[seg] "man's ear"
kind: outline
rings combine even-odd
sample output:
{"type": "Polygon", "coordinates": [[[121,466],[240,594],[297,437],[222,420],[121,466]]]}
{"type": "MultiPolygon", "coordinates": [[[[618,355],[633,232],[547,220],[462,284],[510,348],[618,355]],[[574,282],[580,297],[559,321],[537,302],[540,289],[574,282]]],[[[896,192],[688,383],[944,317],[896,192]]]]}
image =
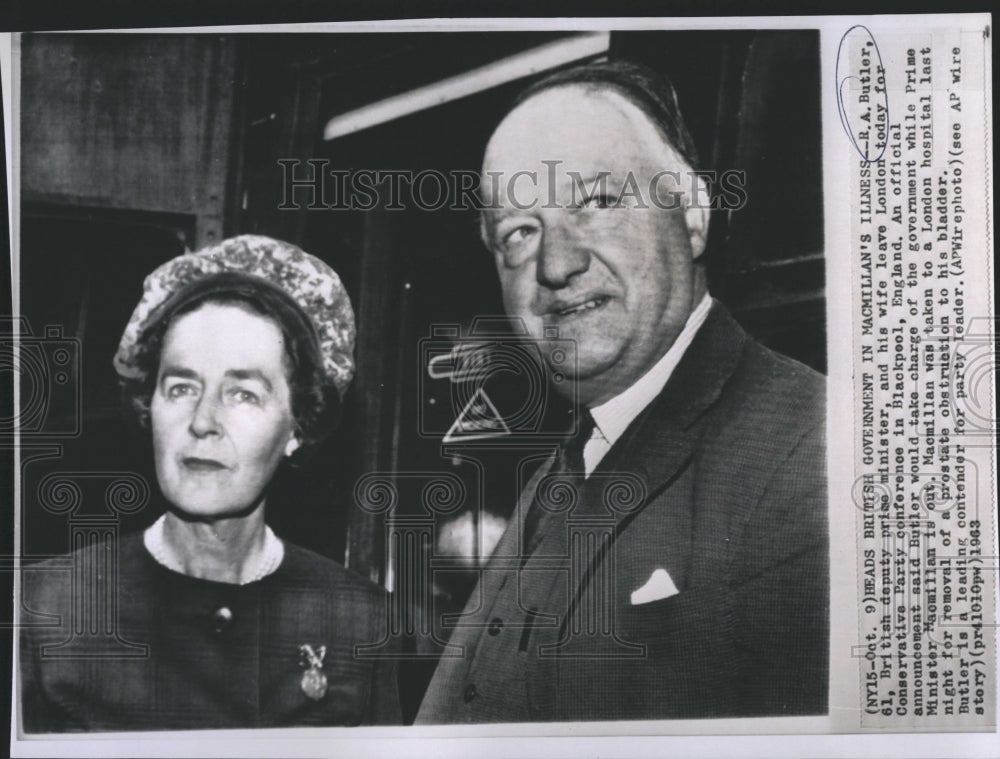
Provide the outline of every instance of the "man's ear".
{"type": "Polygon", "coordinates": [[[301,447],[301,442],[297,434],[293,434],[286,445],[284,451],[285,457],[290,456],[301,447]]]}
{"type": "Polygon", "coordinates": [[[697,260],[705,252],[708,231],[710,210],[709,206],[711,198],[707,184],[702,176],[697,176],[696,192],[692,196],[688,196],[685,211],[685,220],[690,236],[693,260],[697,260]]]}

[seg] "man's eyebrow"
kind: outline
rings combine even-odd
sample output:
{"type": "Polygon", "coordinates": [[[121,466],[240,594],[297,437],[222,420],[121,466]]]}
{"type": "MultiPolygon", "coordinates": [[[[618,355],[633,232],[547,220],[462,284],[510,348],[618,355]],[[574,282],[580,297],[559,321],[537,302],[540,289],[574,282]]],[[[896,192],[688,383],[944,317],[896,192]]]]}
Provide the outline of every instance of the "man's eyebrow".
{"type": "Polygon", "coordinates": [[[514,209],[485,209],[480,212],[480,229],[482,233],[492,236],[501,222],[510,217],[524,214],[514,209]]]}
{"type": "Polygon", "coordinates": [[[588,185],[592,183],[596,185],[595,189],[600,187],[609,185],[614,186],[618,186],[623,182],[613,173],[606,170],[602,170],[589,173],[585,175],[574,174],[571,179],[574,183],[588,185]]]}
{"type": "Polygon", "coordinates": [[[482,214],[494,219],[502,219],[512,215],[526,215],[525,210],[510,206],[498,206],[494,207],[488,206],[481,210],[482,214]]]}
{"type": "Polygon", "coordinates": [[[269,392],[272,390],[272,384],[266,376],[260,370],[254,369],[232,369],[225,372],[227,377],[239,380],[255,380],[261,382],[269,392]]]}

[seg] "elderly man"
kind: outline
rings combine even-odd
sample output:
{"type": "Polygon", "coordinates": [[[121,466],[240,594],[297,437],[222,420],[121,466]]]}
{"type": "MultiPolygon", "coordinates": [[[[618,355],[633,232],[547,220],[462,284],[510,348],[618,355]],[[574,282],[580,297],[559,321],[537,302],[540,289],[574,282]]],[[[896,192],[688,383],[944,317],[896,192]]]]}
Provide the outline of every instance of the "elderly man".
{"type": "Polygon", "coordinates": [[[416,720],[420,723],[682,718],[824,713],[827,695],[828,599],[823,377],[757,344],[708,293],[703,262],[709,214],[690,189],[697,158],[669,83],[641,66],[614,62],[589,64],[555,74],[526,90],[495,131],[485,151],[483,235],[496,260],[506,309],[543,342],[553,332],[576,343],[575,391],[580,407],[576,434],[527,483],[515,513],[451,638],[464,655],[441,659],[416,720]],[[579,485],[574,506],[560,511],[544,501],[545,482],[556,475],[579,485]],[[632,502],[615,509],[614,482],[626,485],[632,502]]]}

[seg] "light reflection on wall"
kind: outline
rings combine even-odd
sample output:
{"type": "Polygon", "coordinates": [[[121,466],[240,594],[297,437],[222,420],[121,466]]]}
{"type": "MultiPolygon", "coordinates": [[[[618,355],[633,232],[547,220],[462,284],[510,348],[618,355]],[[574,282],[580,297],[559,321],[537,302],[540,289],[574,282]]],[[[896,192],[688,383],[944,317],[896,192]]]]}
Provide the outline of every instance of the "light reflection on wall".
{"type": "MultiPolygon", "coordinates": [[[[439,529],[436,551],[436,555],[456,556],[465,559],[469,566],[473,566],[480,553],[475,544],[475,527],[471,512],[466,512],[457,518],[442,525],[439,529]]],[[[479,527],[482,553],[480,557],[485,558],[491,555],[507,525],[507,520],[487,512],[482,512],[479,527]]]]}

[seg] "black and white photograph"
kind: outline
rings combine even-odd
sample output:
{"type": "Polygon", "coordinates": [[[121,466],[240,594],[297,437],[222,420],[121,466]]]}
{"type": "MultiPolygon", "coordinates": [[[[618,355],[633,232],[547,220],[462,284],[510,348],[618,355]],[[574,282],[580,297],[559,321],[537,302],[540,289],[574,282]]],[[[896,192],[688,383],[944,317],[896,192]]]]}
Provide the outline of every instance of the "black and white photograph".
{"type": "Polygon", "coordinates": [[[987,565],[996,540],[984,454],[965,438],[988,428],[986,361],[991,290],[974,276],[988,262],[962,245],[979,239],[984,169],[962,163],[980,133],[963,121],[989,86],[963,31],[949,53],[933,34],[925,52],[847,19],[832,31],[808,18],[725,25],[427,25],[409,30],[371,23],[362,30],[209,29],[26,33],[12,36],[14,307],[3,341],[17,398],[3,433],[17,443],[12,744],[27,757],[35,740],[120,736],[116,751],[130,751],[129,735],[310,728],[277,734],[433,738],[523,735],[696,735],[995,729],[995,570],[987,565]],[[966,64],[946,94],[931,83],[966,64]]]}

